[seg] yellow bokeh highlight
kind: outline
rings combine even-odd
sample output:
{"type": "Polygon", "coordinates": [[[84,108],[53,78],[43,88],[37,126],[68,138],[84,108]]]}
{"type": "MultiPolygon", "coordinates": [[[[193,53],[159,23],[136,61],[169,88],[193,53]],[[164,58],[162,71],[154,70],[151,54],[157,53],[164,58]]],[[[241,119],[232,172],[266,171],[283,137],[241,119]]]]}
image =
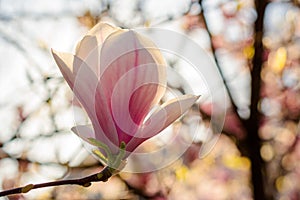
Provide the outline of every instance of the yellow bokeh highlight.
{"type": "Polygon", "coordinates": [[[223,157],[222,161],[225,166],[231,169],[236,170],[249,170],[251,165],[251,163],[249,159],[248,158],[235,155],[227,155],[223,157]]]}
{"type": "Polygon", "coordinates": [[[277,190],[282,193],[289,191],[296,183],[295,180],[297,180],[297,178],[295,178],[293,174],[288,174],[290,175],[281,176],[276,179],[275,184],[277,190]]]}
{"type": "Polygon", "coordinates": [[[276,187],[276,189],[280,192],[282,189],[284,179],[285,178],[281,176],[277,178],[275,183],[276,187]]]}
{"type": "Polygon", "coordinates": [[[177,179],[180,180],[186,180],[187,174],[189,171],[189,169],[184,165],[180,166],[180,167],[176,169],[175,174],[177,179]]]}
{"type": "Polygon", "coordinates": [[[244,48],[243,51],[244,56],[248,59],[252,59],[254,55],[255,51],[254,47],[252,46],[248,46],[244,48]]]}
{"type": "Polygon", "coordinates": [[[263,37],[262,41],[264,46],[267,48],[271,48],[271,47],[273,43],[272,39],[269,37],[263,37]]]}
{"type": "Polygon", "coordinates": [[[151,21],[147,20],[146,20],[144,24],[145,27],[148,28],[151,26],[151,21]]]}
{"type": "Polygon", "coordinates": [[[283,69],[286,63],[287,59],[287,52],[286,48],[282,47],[279,48],[275,51],[277,52],[271,53],[271,54],[269,58],[269,65],[274,72],[276,73],[280,73],[283,69]]]}
{"type": "Polygon", "coordinates": [[[274,157],[274,152],[273,147],[269,144],[265,144],[261,147],[260,152],[261,156],[265,161],[269,161],[273,159],[272,158],[274,157]]]}

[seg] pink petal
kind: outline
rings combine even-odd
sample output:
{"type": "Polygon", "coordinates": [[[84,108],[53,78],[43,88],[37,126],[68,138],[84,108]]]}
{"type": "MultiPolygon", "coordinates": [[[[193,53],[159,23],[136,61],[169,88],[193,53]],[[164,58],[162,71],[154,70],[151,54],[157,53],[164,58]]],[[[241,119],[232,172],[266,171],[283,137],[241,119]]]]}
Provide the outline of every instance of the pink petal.
{"type": "Polygon", "coordinates": [[[81,40],[80,45],[76,52],[76,55],[87,63],[87,64],[93,71],[98,78],[99,74],[99,62],[100,64],[99,55],[99,50],[96,37],[94,36],[86,36],[81,40]]]}
{"type": "Polygon", "coordinates": [[[90,143],[88,139],[89,138],[95,138],[95,134],[92,128],[92,127],[84,125],[80,125],[78,126],[72,127],[71,130],[82,139],[87,142],[90,143]]]}
{"type": "MultiPolygon", "coordinates": [[[[101,46],[105,39],[111,34],[116,31],[122,30],[120,28],[113,26],[107,23],[103,23],[101,22],[97,24],[91,29],[90,29],[86,35],[86,36],[91,37],[89,38],[95,37],[97,44],[95,44],[101,48],[101,46]]],[[[85,44],[86,45],[87,40],[82,40],[77,44],[76,49],[76,56],[79,50],[80,49],[84,49],[86,48],[85,44]]]]}
{"type": "Polygon", "coordinates": [[[106,136],[106,134],[101,130],[97,128],[93,128],[96,130],[97,134],[95,134],[95,132],[91,126],[85,125],[77,125],[79,126],[72,127],[72,129],[71,130],[82,139],[86,142],[87,142],[93,145],[89,140],[89,138],[93,138],[98,140],[107,145],[112,152],[113,153],[117,153],[119,149],[119,147],[112,143],[111,142],[106,136]]]}
{"type": "MultiPolygon", "coordinates": [[[[98,80],[92,70],[88,67],[86,63],[76,56],[69,54],[57,53],[53,51],[53,55],[64,77],[68,81],[69,85],[80,102],[85,109],[88,115],[91,120],[94,127],[100,127],[98,132],[104,132],[113,144],[119,145],[119,143],[116,129],[106,101],[106,97],[104,97],[103,91],[98,85],[98,80]]],[[[97,135],[96,135],[96,137],[102,137],[97,135]]]]}
{"type": "Polygon", "coordinates": [[[57,52],[52,49],[51,49],[53,57],[57,64],[64,78],[67,82],[69,84],[70,88],[73,88],[75,77],[73,73],[73,63],[74,57],[72,54],[64,53],[57,52]]]}
{"type": "MultiPolygon", "coordinates": [[[[131,98],[129,104],[126,101],[126,108],[123,108],[127,111],[129,106],[129,112],[133,121],[137,124],[141,123],[151,107],[159,101],[165,90],[166,79],[165,68],[165,63],[159,51],[150,40],[132,31],[128,31],[124,32],[120,31],[116,31],[107,38],[103,44],[101,51],[101,66],[100,70],[101,78],[101,83],[104,87],[106,91],[105,94],[108,98],[107,100],[110,105],[112,93],[119,79],[132,69],[142,65],[154,64],[156,69],[151,72],[152,82],[157,84],[154,84],[150,87],[141,87],[133,93],[130,88],[136,88],[136,84],[139,79],[142,79],[148,76],[148,72],[137,75],[130,75],[133,77],[123,87],[122,93],[120,93],[120,103],[123,98],[128,99],[128,94],[126,97],[122,97],[121,95],[130,92],[131,98]]],[[[117,111],[121,113],[121,110],[117,111]]]]}
{"type": "Polygon", "coordinates": [[[183,95],[176,99],[171,100],[163,104],[162,107],[152,114],[148,120],[144,123],[144,125],[135,136],[127,145],[127,149],[128,151],[132,151],[140,144],[144,141],[154,136],[167,127],[177,119],[191,107],[196,101],[199,97],[200,96],[190,95],[183,95]]]}
{"type": "Polygon", "coordinates": [[[157,88],[161,87],[158,82],[157,77],[157,64],[146,64],[133,68],[121,77],[115,85],[112,95],[111,100],[111,107],[112,115],[114,119],[115,123],[122,133],[121,135],[119,132],[119,141],[124,141],[126,144],[136,132],[140,125],[134,120],[139,119],[143,119],[148,112],[150,103],[153,99],[153,96],[156,95],[157,88]],[[132,107],[134,107],[136,112],[132,112],[132,107]]]}
{"type": "Polygon", "coordinates": [[[87,35],[96,36],[97,38],[98,44],[102,44],[105,39],[112,33],[119,30],[123,30],[121,28],[117,27],[114,26],[108,23],[103,22],[99,22],[101,23],[96,24],[93,28],[88,31],[87,35]]]}
{"type": "Polygon", "coordinates": [[[95,100],[96,89],[98,82],[98,81],[95,75],[91,70],[81,59],[76,56],[74,56],[73,65],[75,77],[74,76],[74,81],[73,88],[71,88],[78,99],[86,111],[93,124],[97,124],[98,122],[96,117],[95,106],[94,108],[95,102],[94,98],[95,100]]]}
{"type": "Polygon", "coordinates": [[[78,58],[77,57],[67,53],[60,53],[53,50],[52,49],[52,53],[55,60],[62,74],[72,90],[73,90],[76,96],[84,107],[93,123],[97,123],[94,108],[89,106],[92,102],[90,101],[94,99],[94,97],[90,95],[93,93],[88,91],[95,91],[95,88],[92,88],[97,86],[97,80],[98,79],[92,78],[96,76],[92,75],[91,74],[91,78],[86,78],[90,75],[86,75],[83,79],[82,76],[85,74],[89,74],[89,72],[84,72],[84,67],[79,67],[84,65],[82,61],[78,58]],[[80,70],[80,72],[79,76],[76,76],[78,70],[80,70]],[[90,84],[90,88],[88,88],[89,86],[90,84]]]}
{"type": "MultiPolygon", "coordinates": [[[[86,63],[76,56],[74,56],[74,70],[76,73],[76,78],[74,82],[74,86],[73,89],[74,93],[81,103],[86,110],[93,124],[93,127],[99,127],[100,133],[104,132],[109,140],[114,144],[119,145],[118,137],[116,129],[108,106],[106,100],[107,99],[104,94],[103,89],[99,83],[97,78],[91,69],[87,65],[86,63]]],[[[98,132],[96,132],[96,139],[98,136],[98,132]]]]}
{"type": "Polygon", "coordinates": [[[120,29],[106,23],[100,23],[96,25],[87,33],[87,34],[78,44],[76,48],[76,55],[86,62],[88,66],[92,69],[95,74],[99,77],[100,71],[100,51],[103,41],[112,33],[120,29]]]}

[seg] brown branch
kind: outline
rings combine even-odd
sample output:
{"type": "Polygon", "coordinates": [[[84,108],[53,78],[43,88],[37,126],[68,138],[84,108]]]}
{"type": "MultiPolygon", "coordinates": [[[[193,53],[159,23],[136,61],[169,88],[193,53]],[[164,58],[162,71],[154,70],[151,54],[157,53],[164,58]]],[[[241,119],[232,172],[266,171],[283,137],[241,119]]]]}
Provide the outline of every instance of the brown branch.
{"type": "Polygon", "coordinates": [[[258,108],[258,104],[260,99],[261,77],[260,75],[263,63],[263,45],[262,41],[263,35],[263,26],[264,14],[267,4],[267,0],[255,0],[255,4],[257,13],[257,19],[255,23],[255,39],[254,43],[255,53],[252,62],[251,79],[252,77],[251,86],[251,96],[250,115],[249,119],[245,120],[244,124],[247,131],[248,132],[247,137],[243,142],[245,146],[247,155],[251,161],[251,168],[253,191],[254,199],[267,199],[264,188],[264,169],[265,171],[264,163],[261,157],[260,152],[261,141],[259,137],[259,132],[260,114],[258,108]]]}
{"type": "Polygon", "coordinates": [[[76,179],[62,180],[55,181],[38,184],[29,184],[23,187],[20,187],[7,190],[3,191],[0,192],[0,197],[3,196],[11,195],[15,194],[26,193],[33,189],[43,188],[48,187],[64,185],[71,185],[69,184],[84,186],[84,187],[88,187],[90,186],[92,182],[98,182],[102,181],[104,182],[108,180],[112,175],[113,169],[109,167],[105,167],[101,172],[85,177],[76,179]]]}

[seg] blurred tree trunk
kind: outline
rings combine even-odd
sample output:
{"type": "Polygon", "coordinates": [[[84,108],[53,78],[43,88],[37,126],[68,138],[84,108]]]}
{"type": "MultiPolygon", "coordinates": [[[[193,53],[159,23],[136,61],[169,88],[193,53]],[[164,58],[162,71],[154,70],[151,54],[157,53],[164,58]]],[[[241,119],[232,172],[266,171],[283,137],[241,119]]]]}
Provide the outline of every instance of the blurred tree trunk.
{"type": "MultiPolygon", "coordinates": [[[[264,25],[264,15],[266,7],[268,2],[265,0],[255,0],[256,11],[257,13],[257,18],[254,25],[254,45],[255,53],[251,65],[251,94],[250,117],[246,119],[239,118],[243,126],[246,131],[246,137],[238,139],[238,146],[244,156],[247,156],[251,161],[251,179],[254,199],[259,200],[268,199],[272,199],[272,195],[268,196],[267,197],[265,187],[265,166],[260,154],[261,141],[259,137],[260,115],[258,108],[258,104],[260,99],[261,77],[260,75],[263,63],[264,62],[263,57],[264,50],[262,42],[263,37],[264,25]]],[[[207,30],[211,40],[211,46],[215,60],[217,66],[221,74],[221,76],[225,79],[223,75],[215,53],[215,49],[212,42],[213,38],[210,32],[204,15],[202,15],[207,30]]],[[[230,91],[226,81],[224,81],[225,86],[228,92],[229,98],[230,98],[234,114],[238,117],[237,109],[238,109],[234,102],[230,91]]],[[[202,0],[198,0],[203,10],[203,14],[205,11],[202,4],[202,0]]]]}
{"type": "Polygon", "coordinates": [[[257,13],[257,19],[255,23],[255,28],[254,43],[255,53],[254,57],[252,61],[251,78],[251,96],[250,115],[249,119],[245,120],[244,123],[246,129],[248,133],[244,141],[246,153],[251,161],[251,169],[254,199],[260,200],[261,199],[269,199],[272,197],[267,197],[265,193],[265,178],[264,180],[265,171],[264,173],[265,167],[263,161],[260,154],[261,141],[259,137],[260,114],[258,110],[258,104],[260,99],[261,77],[260,75],[262,66],[264,61],[262,56],[264,51],[262,42],[263,36],[263,25],[265,9],[267,4],[267,0],[255,0],[255,4],[257,13]]]}

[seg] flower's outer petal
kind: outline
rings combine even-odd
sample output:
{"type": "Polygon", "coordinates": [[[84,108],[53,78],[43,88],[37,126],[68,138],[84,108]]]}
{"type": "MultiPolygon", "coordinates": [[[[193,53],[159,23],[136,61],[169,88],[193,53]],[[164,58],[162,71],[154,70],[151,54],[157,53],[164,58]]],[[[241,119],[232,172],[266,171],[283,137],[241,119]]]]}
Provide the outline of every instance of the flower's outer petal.
{"type": "MultiPolygon", "coordinates": [[[[91,37],[89,38],[95,37],[96,41],[96,44],[93,44],[99,46],[101,49],[101,46],[105,39],[111,34],[116,31],[120,31],[121,29],[107,23],[106,23],[101,22],[97,24],[91,29],[90,29],[86,35],[86,36],[91,37]]],[[[81,48],[85,48],[86,47],[85,45],[88,44],[88,48],[91,44],[90,45],[88,41],[89,40],[83,40],[84,38],[77,44],[76,49],[76,54],[77,56],[81,48]],[[88,43],[85,44],[85,42],[88,42],[88,43]]],[[[82,55],[87,55],[86,53],[82,52],[83,53],[85,54],[82,55]]],[[[90,49],[89,47],[88,49],[90,49]]]]}
{"type": "Polygon", "coordinates": [[[146,140],[154,136],[167,127],[177,119],[191,107],[196,101],[199,97],[200,96],[190,95],[183,95],[178,98],[174,99],[171,100],[163,104],[162,107],[155,111],[144,124],[144,125],[135,136],[127,145],[127,151],[132,151],[139,145],[146,140]]]}
{"type": "Polygon", "coordinates": [[[108,23],[104,22],[99,22],[101,23],[96,24],[93,28],[88,31],[87,35],[94,36],[98,37],[97,38],[98,44],[103,43],[103,42],[107,37],[108,36],[112,33],[119,30],[123,30],[121,28],[117,27],[114,26],[108,23]]]}
{"type": "MultiPolygon", "coordinates": [[[[75,95],[85,109],[94,127],[100,127],[96,134],[106,133],[106,135],[112,143],[118,146],[119,144],[117,133],[112,117],[105,98],[102,90],[98,88],[98,80],[92,70],[88,67],[86,63],[76,56],[70,55],[72,54],[58,53],[53,51],[53,55],[64,77],[73,91],[75,95]],[[96,113],[96,109],[101,114],[98,120],[96,113]],[[96,108],[96,103],[102,105],[96,108]],[[97,100],[95,103],[95,99],[97,100]]],[[[95,138],[102,137],[101,135],[95,138]]]]}
{"type": "MultiPolygon", "coordinates": [[[[140,113],[148,113],[151,108],[155,105],[157,105],[164,94],[166,89],[167,80],[166,69],[166,63],[160,51],[156,45],[149,39],[139,34],[136,34],[138,40],[143,47],[150,53],[156,64],[156,68],[152,70],[151,74],[152,74],[152,83],[157,82],[157,84],[150,86],[140,88],[132,94],[129,107],[130,108],[130,112],[132,116],[137,116],[137,118],[133,117],[137,122],[142,122],[145,116],[138,117],[140,113]],[[158,76],[159,79],[155,80],[155,72],[158,76]],[[147,101],[144,100],[148,97],[147,101]],[[151,100],[149,97],[147,96],[151,96],[151,100]]],[[[148,66],[154,68],[154,65],[147,63],[148,66]]],[[[146,76],[151,75],[147,73],[146,76]]]]}
{"type": "Polygon", "coordinates": [[[87,34],[78,44],[76,48],[76,55],[86,62],[87,64],[93,71],[97,76],[99,79],[100,69],[100,51],[102,44],[107,37],[112,33],[120,29],[109,24],[105,23],[99,23],[93,27],[87,34]]]}
{"type": "Polygon", "coordinates": [[[114,144],[107,138],[105,133],[100,129],[96,127],[94,128],[90,125],[79,125],[71,128],[72,131],[78,136],[86,142],[92,145],[94,145],[90,142],[89,138],[93,138],[107,145],[112,153],[118,154],[119,147],[114,144]]]}
{"type": "Polygon", "coordinates": [[[73,63],[74,57],[72,54],[64,53],[57,52],[52,49],[52,54],[65,80],[66,80],[72,90],[74,84],[75,76],[73,73],[73,63]]]}
{"type": "Polygon", "coordinates": [[[98,77],[99,73],[99,50],[96,37],[94,36],[86,36],[81,40],[79,48],[77,48],[76,53],[77,56],[86,62],[86,64],[90,67],[97,77],[98,77]]]}
{"type": "Polygon", "coordinates": [[[91,142],[87,139],[89,138],[96,138],[95,135],[95,134],[91,126],[83,125],[77,125],[79,126],[75,126],[71,128],[72,131],[82,139],[87,142],[89,143],[91,142]]]}
{"type": "Polygon", "coordinates": [[[92,88],[97,86],[97,80],[94,74],[90,75],[90,71],[87,67],[85,68],[82,60],[71,54],[65,53],[60,53],[53,50],[52,51],[53,56],[64,78],[67,82],[73,91],[75,95],[86,110],[89,117],[93,123],[97,123],[94,108],[88,105],[91,105],[95,102],[91,101],[95,98],[91,95],[95,93],[95,88],[92,88]],[[77,77],[77,71],[80,71],[80,73],[77,77]]]}
{"type": "Polygon", "coordinates": [[[149,118],[144,124],[143,137],[152,137],[167,127],[182,115],[196,102],[199,97],[200,96],[192,95],[183,95],[175,99],[170,100],[163,104],[160,109],[156,110],[149,118]],[[157,133],[152,133],[155,132],[157,133]]]}
{"type": "MultiPolygon", "coordinates": [[[[132,69],[144,65],[155,64],[156,68],[152,73],[152,82],[156,82],[157,84],[150,87],[142,87],[130,94],[131,98],[126,110],[129,105],[129,110],[132,120],[137,124],[141,124],[141,123],[151,107],[159,101],[165,89],[162,85],[165,85],[166,80],[165,67],[165,63],[159,51],[151,41],[133,31],[116,31],[107,38],[103,44],[101,51],[101,64],[100,69],[101,79],[101,83],[104,87],[106,91],[107,101],[111,104],[111,95],[119,79],[132,69]],[[146,43],[149,46],[145,46],[146,43]]],[[[136,79],[141,79],[141,77],[134,76],[126,85],[127,87],[132,88],[136,86],[136,79]]],[[[128,92],[125,87],[123,93],[128,92]]],[[[120,98],[121,103],[122,98],[120,98]]]]}
{"type": "Polygon", "coordinates": [[[94,128],[99,127],[100,131],[96,131],[96,138],[100,138],[103,136],[97,136],[100,134],[105,133],[106,137],[114,144],[118,146],[119,144],[117,132],[108,106],[106,100],[106,96],[105,98],[103,90],[99,84],[98,79],[91,69],[89,68],[85,62],[76,56],[74,56],[74,70],[76,73],[76,77],[74,82],[73,91],[76,96],[80,102],[87,112],[92,122],[94,128]]]}
{"type": "Polygon", "coordinates": [[[115,85],[111,98],[111,105],[112,113],[115,123],[119,129],[118,131],[122,131],[122,135],[119,134],[119,141],[123,141],[126,143],[131,139],[139,128],[140,124],[137,124],[133,119],[139,119],[144,118],[145,113],[147,114],[149,109],[145,103],[146,102],[151,102],[155,93],[160,86],[157,79],[157,66],[154,62],[149,64],[146,64],[133,68],[121,77],[115,85]],[[140,110],[136,109],[134,110],[140,112],[132,112],[131,107],[140,107],[140,110]],[[141,95],[141,98],[137,98],[133,99],[132,97],[140,97],[136,95],[141,95]]]}

